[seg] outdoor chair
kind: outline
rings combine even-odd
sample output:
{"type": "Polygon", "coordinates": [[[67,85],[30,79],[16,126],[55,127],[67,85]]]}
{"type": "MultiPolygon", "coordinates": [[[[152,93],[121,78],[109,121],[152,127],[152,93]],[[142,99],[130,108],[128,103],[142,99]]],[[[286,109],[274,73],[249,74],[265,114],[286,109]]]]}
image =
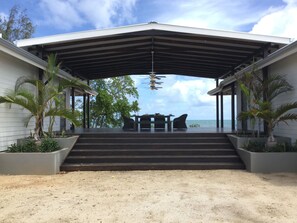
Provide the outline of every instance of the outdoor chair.
{"type": "Polygon", "coordinates": [[[151,118],[148,116],[144,115],[140,117],[140,129],[150,129],[151,127],[151,118]]]}
{"type": "Polygon", "coordinates": [[[133,119],[127,117],[123,117],[124,124],[123,129],[124,130],[134,130],[135,128],[135,123],[133,119]]]}
{"type": "Polygon", "coordinates": [[[154,125],[155,129],[165,129],[165,119],[164,115],[156,115],[154,118],[154,125]]]}
{"type": "Polygon", "coordinates": [[[187,115],[188,114],[185,114],[181,115],[181,116],[174,119],[173,122],[173,128],[180,129],[187,129],[186,121],[187,115]]]}

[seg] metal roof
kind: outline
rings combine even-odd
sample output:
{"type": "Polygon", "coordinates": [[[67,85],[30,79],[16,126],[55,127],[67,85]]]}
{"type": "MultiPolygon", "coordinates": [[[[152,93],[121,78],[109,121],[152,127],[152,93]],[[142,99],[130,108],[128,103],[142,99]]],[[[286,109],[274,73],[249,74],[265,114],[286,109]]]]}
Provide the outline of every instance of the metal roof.
{"type": "Polygon", "coordinates": [[[209,95],[215,95],[219,93],[224,92],[225,88],[232,83],[237,81],[239,77],[245,73],[251,71],[252,69],[259,70],[270,65],[279,61],[287,57],[297,53],[297,41],[294,42],[276,51],[265,58],[256,62],[253,64],[239,71],[232,76],[230,76],[226,78],[222,81],[220,82],[219,86],[213,89],[208,92],[209,95]]]}
{"type": "Polygon", "coordinates": [[[225,77],[249,65],[255,60],[262,58],[291,42],[289,38],[259,35],[246,33],[224,31],[177,26],[154,23],[148,24],[136,25],[103,30],[97,30],[71,33],[17,41],[17,46],[22,47],[33,53],[37,52],[45,55],[49,53],[56,53],[60,62],[66,68],[74,75],[80,76],[85,79],[94,79],[126,75],[141,74],[149,74],[152,70],[152,51],[154,55],[154,71],[158,74],[175,74],[211,78],[220,78],[225,77]]]}

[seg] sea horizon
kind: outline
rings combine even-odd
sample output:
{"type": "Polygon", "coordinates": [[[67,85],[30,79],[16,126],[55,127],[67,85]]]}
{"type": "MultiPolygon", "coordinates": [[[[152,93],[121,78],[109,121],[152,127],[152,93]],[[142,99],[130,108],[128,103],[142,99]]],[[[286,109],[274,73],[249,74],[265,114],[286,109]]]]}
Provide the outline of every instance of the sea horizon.
{"type": "MultiPolygon", "coordinates": [[[[186,120],[186,125],[187,123],[188,128],[207,127],[216,127],[216,120],[202,120],[196,119],[198,120],[186,120]]],[[[224,127],[231,127],[231,120],[224,120],[224,127]]]]}

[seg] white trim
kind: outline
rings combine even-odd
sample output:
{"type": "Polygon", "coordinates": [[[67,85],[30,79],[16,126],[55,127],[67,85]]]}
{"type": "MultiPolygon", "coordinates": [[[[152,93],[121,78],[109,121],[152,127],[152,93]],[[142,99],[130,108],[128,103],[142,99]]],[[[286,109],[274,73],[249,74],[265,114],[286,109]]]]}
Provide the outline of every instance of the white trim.
{"type": "Polygon", "coordinates": [[[276,51],[265,58],[239,71],[232,76],[226,78],[221,82],[217,88],[213,89],[208,92],[209,95],[214,95],[221,92],[224,86],[226,86],[230,84],[231,83],[236,81],[238,77],[246,72],[250,71],[254,66],[256,70],[257,70],[261,69],[270,65],[291,55],[295,53],[297,53],[297,41],[294,42],[276,51]]]}
{"type": "Polygon", "coordinates": [[[227,31],[198,28],[180,26],[163,24],[154,23],[142,24],[120,27],[109,29],[97,30],[93,30],[55,35],[35,38],[20,40],[16,41],[16,46],[21,47],[36,45],[60,43],[78,40],[83,40],[90,39],[98,37],[103,37],[122,34],[151,30],[157,30],[175,32],[190,34],[210,36],[221,37],[226,38],[239,39],[251,41],[270,42],[274,43],[289,44],[293,40],[289,38],[246,33],[241,32],[227,31]]]}

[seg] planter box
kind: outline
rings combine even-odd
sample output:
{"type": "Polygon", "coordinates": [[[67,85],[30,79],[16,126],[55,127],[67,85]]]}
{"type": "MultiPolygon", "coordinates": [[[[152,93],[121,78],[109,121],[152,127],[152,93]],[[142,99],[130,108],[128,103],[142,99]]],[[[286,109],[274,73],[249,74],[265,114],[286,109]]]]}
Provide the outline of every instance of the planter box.
{"type": "Polygon", "coordinates": [[[297,152],[262,152],[264,153],[256,152],[251,152],[241,148],[237,148],[237,152],[244,163],[246,167],[246,168],[249,172],[258,173],[262,173],[283,172],[297,172],[297,152]]]}
{"type": "MultiPolygon", "coordinates": [[[[229,139],[235,148],[241,148],[250,141],[266,142],[267,138],[262,137],[258,138],[254,137],[241,137],[236,135],[230,134],[227,135],[229,139]]],[[[286,142],[287,143],[291,143],[291,139],[288,137],[283,137],[278,136],[274,137],[276,138],[278,142],[282,143],[286,142]]]]}
{"type": "MultiPolygon", "coordinates": [[[[262,173],[285,172],[297,172],[297,152],[251,152],[246,150],[241,147],[249,141],[258,141],[265,142],[267,138],[257,138],[239,137],[235,135],[228,135],[229,138],[246,167],[249,172],[258,173],[262,173]]],[[[291,143],[290,138],[286,137],[276,137],[279,142],[286,142],[291,143]]]]}
{"type": "Polygon", "coordinates": [[[60,167],[78,139],[78,135],[66,138],[59,138],[55,139],[63,149],[57,151],[46,153],[14,153],[0,152],[0,174],[25,175],[49,175],[58,173],[60,171],[60,167]]]}

